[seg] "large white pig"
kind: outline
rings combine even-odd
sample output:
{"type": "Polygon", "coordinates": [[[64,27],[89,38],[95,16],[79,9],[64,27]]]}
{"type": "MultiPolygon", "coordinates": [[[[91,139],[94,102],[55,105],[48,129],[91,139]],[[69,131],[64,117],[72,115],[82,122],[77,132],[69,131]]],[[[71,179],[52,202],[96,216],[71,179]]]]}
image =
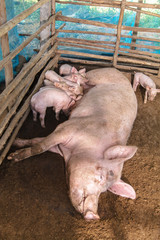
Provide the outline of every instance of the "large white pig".
{"type": "Polygon", "coordinates": [[[14,142],[19,147],[31,145],[30,147],[18,150],[8,156],[8,159],[12,160],[19,161],[34,155],[42,153],[48,150],[60,154],[64,157],[66,168],[67,181],[69,186],[69,195],[72,203],[76,210],[80,212],[86,220],[95,219],[99,219],[98,210],[98,200],[101,193],[108,190],[116,194],[133,199],[135,199],[136,195],[134,189],[128,184],[121,180],[121,176],[124,162],[133,157],[137,149],[135,146],[126,146],[137,112],[137,101],[131,85],[127,78],[117,70],[113,68],[107,68],[94,70],[94,74],[88,72],[90,82],[98,85],[89,90],[87,94],[83,96],[78,106],[72,111],[69,119],[57,127],[54,132],[46,137],[26,140],[18,139],[14,142]],[[98,79],[91,76],[97,73],[98,79]]]}
{"type": "Polygon", "coordinates": [[[40,114],[39,119],[40,117],[40,122],[42,127],[45,127],[45,116],[47,107],[53,107],[53,111],[54,110],[56,115],[56,119],[59,120],[59,114],[62,109],[65,113],[66,113],[71,106],[75,104],[75,100],[69,96],[62,90],[55,87],[42,87],[37,93],[32,96],[31,101],[30,103],[33,114],[33,120],[36,121],[37,119],[37,113],[39,113],[40,114]]]}

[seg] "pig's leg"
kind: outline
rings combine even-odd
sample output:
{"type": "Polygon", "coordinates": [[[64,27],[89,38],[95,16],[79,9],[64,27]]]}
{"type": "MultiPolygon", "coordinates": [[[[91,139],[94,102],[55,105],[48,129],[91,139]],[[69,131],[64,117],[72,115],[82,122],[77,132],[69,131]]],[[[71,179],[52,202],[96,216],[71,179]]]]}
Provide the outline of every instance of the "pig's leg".
{"type": "Polygon", "coordinates": [[[45,119],[46,109],[43,109],[40,113],[40,117],[39,115],[41,125],[44,129],[45,127],[45,119]]]}
{"type": "MultiPolygon", "coordinates": [[[[40,143],[43,139],[44,141],[45,137],[39,137],[41,138],[26,139],[16,138],[14,142],[13,143],[14,146],[19,147],[24,147],[33,146],[38,143],[40,143]]],[[[52,152],[60,154],[62,157],[63,155],[58,146],[57,145],[49,149],[50,152],[52,152]]]]}
{"type": "Polygon", "coordinates": [[[134,74],[133,86],[133,90],[136,91],[137,87],[139,84],[139,78],[135,75],[134,74]]]}
{"type": "Polygon", "coordinates": [[[67,116],[69,115],[69,110],[67,109],[63,109],[63,111],[66,117],[67,116]]]}
{"type": "Polygon", "coordinates": [[[26,139],[16,138],[13,143],[14,146],[18,147],[31,146],[42,141],[44,138],[40,138],[26,139]]]}
{"type": "Polygon", "coordinates": [[[147,103],[148,93],[149,89],[147,85],[145,92],[144,103],[147,103]]]}
{"type": "Polygon", "coordinates": [[[67,121],[62,124],[59,125],[56,129],[56,130],[46,137],[42,139],[43,140],[39,142],[30,147],[21,149],[9,154],[8,159],[9,160],[13,160],[17,162],[32,156],[37,155],[49,150],[55,150],[58,144],[63,144],[65,145],[68,140],[72,137],[74,130],[72,122],[69,124],[68,125],[67,121]]]}
{"type": "Polygon", "coordinates": [[[76,101],[72,99],[68,106],[68,109],[74,105],[76,101]]]}
{"type": "Polygon", "coordinates": [[[33,109],[32,108],[33,117],[33,121],[37,121],[37,112],[33,109]]]}
{"type": "MultiPolygon", "coordinates": [[[[58,109],[56,106],[55,111],[55,116],[58,121],[59,121],[59,115],[61,110],[62,109],[58,107],[58,109]]],[[[53,109],[54,111],[54,108],[53,109]]]]}
{"type": "Polygon", "coordinates": [[[44,81],[44,85],[47,86],[53,86],[53,82],[49,80],[45,79],[44,81]]]}

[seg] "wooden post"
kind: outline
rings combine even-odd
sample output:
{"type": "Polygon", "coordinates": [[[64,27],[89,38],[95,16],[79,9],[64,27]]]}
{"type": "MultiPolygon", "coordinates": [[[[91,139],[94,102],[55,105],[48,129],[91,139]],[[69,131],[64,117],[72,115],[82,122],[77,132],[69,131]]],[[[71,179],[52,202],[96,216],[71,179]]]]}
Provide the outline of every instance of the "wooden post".
{"type": "MultiPolygon", "coordinates": [[[[49,18],[51,15],[51,3],[50,1],[41,6],[40,11],[40,25],[42,25],[47,22],[49,18]]],[[[41,31],[40,36],[40,48],[42,48],[45,43],[46,43],[50,36],[51,32],[51,27],[50,25],[48,26],[43,30],[41,31]]]]}
{"type": "MultiPolygon", "coordinates": [[[[55,13],[55,7],[56,3],[55,5],[55,0],[52,0],[51,3],[51,15],[54,15],[55,13]]],[[[51,35],[53,36],[55,32],[55,19],[54,19],[51,25],[51,35]]]]}
{"type": "Polygon", "coordinates": [[[158,77],[159,79],[160,77],[160,68],[159,66],[158,77]]]}
{"type": "Polygon", "coordinates": [[[119,46],[121,35],[121,30],[122,24],[124,13],[125,8],[126,0],[122,0],[121,7],[120,15],[119,20],[117,27],[117,39],[115,49],[113,60],[113,66],[116,67],[117,63],[117,59],[119,46]]]}
{"type": "MultiPolygon", "coordinates": [[[[136,14],[135,21],[135,27],[139,27],[139,24],[141,12],[137,12],[136,14]]],[[[133,36],[137,36],[138,32],[137,31],[133,31],[133,36]]],[[[136,39],[133,38],[132,41],[133,44],[136,43],[136,39]]],[[[134,50],[137,48],[134,46],[132,46],[131,49],[134,50]]],[[[139,3],[143,3],[143,0],[139,0],[139,3]]],[[[137,10],[141,10],[141,7],[137,7],[137,10]]]]}
{"type": "MultiPolygon", "coordinates": [[[[2,55],[4,59],[10,52],[9,45],[9,43],[8,34],[7,33],[1,37],[1,41],[2,55]]],[[[5,70],[5,84],[6,86],[10,83],[13,78],[13,72],[12,61],[9,61],[4,68],[5,70]]],[[[0,3],[0,26],[7,22],[6,8],[5,1],[6,0],[1,0],[0,3]]]]}

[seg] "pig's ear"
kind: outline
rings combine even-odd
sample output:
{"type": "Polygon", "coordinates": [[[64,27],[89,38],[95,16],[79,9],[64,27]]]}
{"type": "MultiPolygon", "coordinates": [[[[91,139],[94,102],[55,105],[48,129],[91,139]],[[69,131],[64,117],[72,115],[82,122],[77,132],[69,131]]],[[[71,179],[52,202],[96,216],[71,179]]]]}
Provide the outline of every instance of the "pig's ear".
{"type": "Polygon", "coordinates": [[[110,161],[111,159],[112,163],[120,163],[125,161],[133,157],[137,150],[137,147],[135,146],[125,146],[118,145],[111,147],[104,152],[104,157],[105,159],[110,161]]]}
{"type": "Polygon", "coordinates": [[[121,195],[120,196],[129,198],[134,199],[136,198],[136,194],[135,191],[132,186],[128,184],[121,180],[120,180],[116,182],[109,188],[108,189],[109,191],[117,195],[121,195]]]}
{"type": "Polygon", "coordinates": [[[74,67],[72,67],[71,72],[72,73],[78,73],[78,70],[74,67]]]}
{"type": "Polygon", "coordinates": [[[86,68],[82,68],[84,69],[80,69],[79,72],[81,74],[82,74],[86,73],[86,68]]]}

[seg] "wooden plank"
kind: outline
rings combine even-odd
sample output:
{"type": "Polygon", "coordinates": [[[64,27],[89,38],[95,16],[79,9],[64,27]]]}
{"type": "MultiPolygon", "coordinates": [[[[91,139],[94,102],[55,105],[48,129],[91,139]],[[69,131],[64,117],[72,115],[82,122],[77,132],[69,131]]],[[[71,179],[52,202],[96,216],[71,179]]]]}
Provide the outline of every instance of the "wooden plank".
{"type": "Polygon", "coordinates": [[[65,43],[63,43],[60,42],[59,41],[58,46],[66,46],[72,48],[70,49],[77,48],[86,49],[95,51],[99,51],[105,53],[106,53],[106,55],[109,53],[114,53],[114,50],[109,50],[108,51],[107,46],[102,46],[104,45],[98,46],[100,45],[94,45],[92,44],[92,46],[94,46],[95,47],[91,47],[91,45],[88,44],[83,45],[77,44],[72,44],[63,42],[65,43]],[[102,48],[104,47],[107,49],[102,48]]]}
{"type": "MultiPolygon", "coordinates": [[[[1,42],[2,56],[4,58],[10,53],[9,44],[8,33],[7,33],[1,37],[0,42],[1,42]]],[[[13,77],[13,69],[12,62],[11,59],[5,67],[5,86],[6,86],[12,81],[13,77]]],[[[6,8],[5,1],[6,0],[1,0],[0,3],[0,26],[7,22],[6,8]]]]}
{"type": "Polygon", "coordinates": [[[104,60],[108,60],[112,61],[113,59],[113,57],[111,56],[105,56],[93,54],[84,53],[75,51],[61,50],[58,49],[56,52],[60,54],[73,55],[77,56],[81,56],[91,58],[101,59],[104,60]]]}
{"type": "MultiPolygon", "coordinates": [[[[98,3],[95,3],[87,1],[80,2],[81,0],[75,2],[59,1],[58,0],[55,2],[63,4],[82,5],[89,6],[95,6],[99,7],[100,5],[99,1],[98,3]]],[[[128,10],[142,13],[148,15],[154,16],[156,17],[160,17],[160,14],[154,13],[149,11],[143,10],[137,10],[135,7],[131,6],[133,7],[126,6],[125,8],[128,10]]],[[[101,3],[101,7],[109,7],[120,8],[120,4],[115,4],[113,1],[107,4],[105,3],[101,3]]]]}
{"type": "Polygon", "coordinates": [[[159,59],[152,57],[144,55],[142,55],[134,53],[127,53],[119,51],[119,56],[123,56],[132,57],[132,59],[138,58],[141,59],[149,60],[153,62],[159,62],[160,64],[160,59],[159,59]]]}
{"type": "MultiPolygon", "coordinates": [[[[101,32],[88,31],[74,30],[58,30],[59,32],[70,33],[78,33],[76,34],[81,33],[90,35],[89,34],[93,35],[91,34],[98,35],[111,36],[116,37],[116,34],[101,32]]],[[[121,38],[128,38],[142,40],[147,41],[160,42],[160,39],[156,38],[152,38],[144,37],[137,36],[125,35],[123,34],[122,33],[121,38]]]]}
{"type": "Polygon", "coordinates": [[[132,63],[134,67],[134,64],[144,65],[156,68],[158,69],[160,65],[160,63],[151,62],[143,60],[134,59],[126,57],[118,57],[117,60],[118,62],[131,63],[132,63]]]}
{"type": "MultiPolygon", "coordinates": [[[[69,17],[63,16],[58,15],[56,18],[57,21],[62,21],[69,22],[80,23],[84,24],[93,25],[99,27],[104,27],[116,29],[117,27],[117,25],[115,24],[110,24],[97,21],[89,20],[82,19],[69,17]]],[[[146,28],[134,27],[126,26],[122,26],[122,30],[134,31],[145,32],[151,32],[160,33],[160,29],[156,28],[146,28]]]]}
{"type": "Polygon", "coordinates": [[[59,60],[59,61],[63,61],[76,63],[87,64],[92,65],[96,65],[96,66],[98,65],[108,67],[114,66],[112,65],[114,64],[107,62],[98,61],[86,60],[73,58],[69,57],[71,58],[64,57],[60,57],[59,60]]]}
{"type": "Polygon", "coordinates": [[[138,71],[146,73],[149,73],[158,74],[158,70],[155,70],[147,68],[142,67],[142,68],[134,66],[120,65],[118,65],[117,63],[116,68],[126,70],[138,71]]]}
{"type": "Polygon", "coordinates": [[[119,20],[117,27],[117,38],[116,42],[114,55],[113,58],[113,66],[116,66],[117,62],[118,51],[121,37],[121,32],[122,24],[124,13],[125,8],[126,0],[122,0],[121,9],[120,13],[119,20]]]}
{"type": "Polygon", "coordinates": [[[156,57],[159,58],[160,56],[160,54],[158,54],[150,52],[138,50],[134,50],[126,48],[124,48],[120,46],[119,49],[122,54],[122,51],[131,53],[140,54],[148,56],[156,57]]]}
{"type": "Polygon", "coordinates": [[[17,135],[24,122],[28,115],[30,111],[30,107],[28,105],[28,108],[24,114],[22,118],[18,123],[15,129],[15,130],[12,131],[12,134],[4,149],[3,150],[3,151],[0,156],[0,164],[2,163],[8,152],[13,143],[13,142],[17,135]]]}
{"type": "MultiPolygon", "coordinates": [[[[116,5],[121,5],[121,3],[122,1],[105,0],[76,0],[76,2],[83,2],[91,4],[92,3],[96,3],[100,5],[101,4],[108,4],[111,6],[109,7],[116,5]]],[[[150,8],[160,9],[160,4],[150,4],[144,3],[130,2],[126,2],[126,5],[129,6],[135,7],[150,8]]],[[[62,3],[66,4],[66,3],[71,4],[73,4],[71,3],[75,1],[70,2],[68,1],[69,2],[61,0],[56,0],[57,3],[62,3]]]]}

